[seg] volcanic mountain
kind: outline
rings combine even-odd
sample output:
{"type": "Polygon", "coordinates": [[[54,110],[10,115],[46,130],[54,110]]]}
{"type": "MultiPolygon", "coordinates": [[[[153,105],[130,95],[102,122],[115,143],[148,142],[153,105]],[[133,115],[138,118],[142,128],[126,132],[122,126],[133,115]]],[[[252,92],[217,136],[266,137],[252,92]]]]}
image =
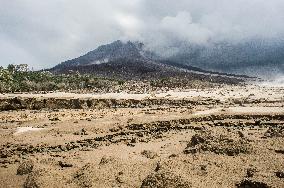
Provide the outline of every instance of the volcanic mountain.
{"type": "Polygon", "coordinates": [[[63,62],[49,70],[54,73],[64,73],[77,72],[97,75],[102,77],[126,79],[134,79],[155,78],[181,76],[185,76],[197,78],[201,75],[205,77],[204,75],[235,76],[221,73],[206,71],[199,68],[179,63],[169,60],[161,58],[153,52],[144,49],[143,43],[137,42],[123,42],[118,40],[110,44],[100,46],[96,49],[84,55],[74,59],[63,62]]]}
{"type": "Polygon", "coordinates": [[[129,78],[134,77],[140,77],[146,74],[153,73],[168,71],[173,71],[174,68],[164,65],[153,60],[155,58],[153,54],[147,51],[143,51],[143,44],[137,42],[135,43],[130,41],[125,43],[121,41],[116,41],[110,44],[103,45],[92,51],[91,51],[84,55],[74,59],[63,62],[51,69],[52,72],[59,73],[66,73],[72,71],[77,71],[81,73],[86,73],[95,74],[100,76],[129,78]]]}

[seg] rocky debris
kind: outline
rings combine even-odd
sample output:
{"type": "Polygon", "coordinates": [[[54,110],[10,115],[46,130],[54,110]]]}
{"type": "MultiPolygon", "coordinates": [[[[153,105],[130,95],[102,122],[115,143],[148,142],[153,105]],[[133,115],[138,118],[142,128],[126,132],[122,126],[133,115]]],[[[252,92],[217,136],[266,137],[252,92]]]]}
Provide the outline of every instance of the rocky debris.
{"type": "Polygon", "coordinates": [[[192,137],[190,142],[188,143],[187,147],[184,151],[185,154],[193,154],[202,151],[208,151],[213,152],[217,154],[223,154],[231,156],[237,155],[241,153],[243,153],[247,154],[252,152],[252,147],[250,143],[246,140],[242,138],[227,134],[213,134],[212,132],[208,131],[200,131],[202,132],[196,134],[192,137]]]}
{"type": "Polygon", "coordinates": [[[25,161],[20,164],[17,170],[17,175],[23,175],[31,173],[34,167],[34,165],[33,161],[29,160],[27,161],[25,161]]]}
{"type": "Polygon", "coordinates": [[[57,117],[53,117],[53,118],[48,119],[51,121],[57,121],[61,120],[57,117]]]}
{"type": "Polygon", "coordinates": [[[117,182],[122,184],[123,183],[126,181],[123,179],[125,179],[123,175],[123,172],[119,172],[115,179],[116,179],[117,182]]]}
{"type": "Polygon", "coordinates": [[[264,182],[260,182],[249,179],[244,179],[243,181],[237,184],[236,183],[237,188],[270,188],[270,186],[269,186],[265,183],[264,182]]]}
{"type": "Polygon", "coordinates": [[[269,138],[274,137],[284,137],[284,126],[272,126],[274,127],[269,127],[269,129],[265,132],[264,136],[267,137],[271,137],[269,138]]]}
{"type": "Polygon", "coordinates": [[[206,141],[206,137],[207,139],[208,135],[207,138],[205,134],[199,134],[201,135],[198,134],[194,134],[196,135],[192,136],[190,145],[192,146],[196,146],[196,145],[204,143],[206,141]]]}
{"type": "Polygon", "coordinates": [[[247,169],[246,173],[246,177],[251,178],[252,178],[257,171],[255,168],[251,168],[247,169]]]}
{"type": "Polygon", "coordinates": [[[58,163],[60,167],[64,168],[67,167],[73,167],[73,164],[69,163],[71,162],[63,161],[59,161],[58,163]]]}
{"type": "MultiPolygon", "coordinates": [[[[179,119],[160,121],[155,121],[148,123],[134,124],[130,124],[120,131],[111,133],[103,136],[68,142],[64,144],[55,146],[50,146],[45,144],[36,146],[24,144],[5,144],[0,147],[0,158],[9,158],[15,155],[22,155],[49,152],[58,152],[74,150],[84,150],[110,144],[124,143],[130,146],[134,146],[134,143],[147,142],[153,139],[158,139],[163,137],[165,132],[192,130],[203,133],[206,127],[199,125],[201,124],[194,125],[194,121],[196,123],[205,121],[206,122],[212,123],[212,127],[216,126],[216,121],[221,120],[219,121],[228,120],[225,118],[233,118],[229,121],[233,121],[234,117],[238,119],[239,124],[231,123],[228,126],[234,126],[233,129],[239,129],[247,125],[238,125],[243,123],[239,121],[239,119],[248,120],[255,120],[252,122],[257,122],[256,118],[260,119],[261,118],[267,120],[282,119],[284,116],[280,115],[265,115],[264,117],[257,115],[227,115],[222,116],[217,115],[213,115],[205,117],[179,119]]],[[[219,154],[223,153],[229,155],[235,155],[239,153],[250,153],[250,145],[246,138],[239,134],[236,134],[231,137],[226,136],[226,132],[225,136],[208,134],[197,134],[192,137],[192,144],[188,144],[188,146],[184,151],[184,153],[196,153],[202,150],[207,151],[211,151],[219,154]],[[195,144],[193,142],[199,142],[203,140],[205,143],[195,144]]],[[[88,134],[85,129],[81,129],[77,134],[82,135],[88,134]]],[[[219,122],[221,126],[227,126],[224,122],[219,122]]],[[[281,151],[275,151],[281,154],[281,151]]]]}
{"type": "Polygon", "coordinates": [[[155,152],[148,150],[144,150],[140,153],[147,158],[152,159],[156,158],[157,156],[158,158],[158,154],[155,152]]]}
{"type": "Polygon", "coordinates": [[[44,158],[43,159],[39,161],[39,163],[45,165],[49,165],[53,166],[58,165],[58,161],[54,158],[51,156],[52,157],[44,158]]]}
{"type": "MultiPolygon", "coordinates": [[[[0,99],[0,111],[16,110],[23,109],[31,110],[50,109],[86,109],[109,108],[143,108],[149,106],[157,106],[155,105],[164,106],[175,106],[182,107],[180,106],[201,105],[205,105],[216,104],[220,103],[220,100],[210,99],[199,100],[179,99],[168,99],[164,98],[158,99],[145,99],[141,100],[133,99],[74,99],[52,98],[43,99],[39,98],[20,98],[14,97],[16,98],[6,98],[0,99]]],[[[57,121],[60,119],[50,119],[53,121],[57,121]]]]}
{"type": "Polygon", "coordinates": [[[74,135],[88,135],[87,131],[83,128],[83,129],[80,130],[75,132],[74,135]]]}
{"type": "Polygon", "coordinates": [[[198,126],[194,126],[188,125],[192,122],[191,119],[176,119],[178,120],[174,120],[156,121],[148,123],[136,124],[131,124],[126,127],[127,129],[132,130],[138,131],[139,130],[145,130],[153,132],[166,132],[172,130],[184,130],[188,129],[195,130],[202,130],[205,128],[198,126]]]}
{"type": "Polygon", "coordinates": [[[120,126],[116,126],[114,127],[109,129],[110,132],[118,132],[122,130],[123,128],[120,126]]]}
{"type": "Polygon", "coordinates": [[[142,183],[141,188],[190,188],[192,187],[190,182],[189,182],[183,178],[171,172],[167,171],[161,171],[163,170],[156,172],[149,175],[144,179],[142,183]]]}
{"type": "Polygon", "coordinates": [[[275,175],[279,178],[284,178],[284,171],[282,170],[283,171],[279,171],[275,172],[275,175]]]}
{"type": "Polygon", "coordinates": [[[16,162],[14,160],[10,159],[1,159],[0,162],[0,167],[6,167],[8,163],[9,164],[13,164],[16,162]]]}
{"type": "Polygon", "coordinates": [[[275,152],[280,154],[284,154],[284,149],[276,149],[275,152]]]}
{"type": "Polygon", "coordinates": [[[115,161],[115,158],[107,156],[103,156],[101,159],[99,164],[102,165],[115,161]]]}
{"type": "MultiPolygon", "coordinates": [[[[12,151],[8,149],[5,150],[4,148],[0,150],[0,158],[7,158],[12,156],[12,151]]],[[[9,147],[9,146],[10,145],[6,146],[9,147]]]]}
{"type": "MultiPolygon", "coordinates": [[[[242,120],[255,120],[254,122],[245,122],[244,126],[253,125],[258,126],[255,124],[258,124],[256,120],[262,119],[262,120],[266,120],[266,122],[262,122],[261,125],[269,124],[271,126],[277,125],[280,123],[269,122],[273,120],[279,121],[283,121],[284,120],[284,116],[283,114],[271,115],[265,114],[267,115],[262,114],[262,115],[255,114],[251,115],[237,114],[213,114],[212,115],[200,117],[194,117],[190,119],[193,122],[200,122],[213,121],[218,120],[216,121],[231,120],[235,120],[233,119],[242,120]]],[[[237,122],[220,122],[220,124],[218,124],[214,123],[215,126],[221,126],[230,127],[234,127],[237,122]]],[[[241,124],[242,123],[238,123],[238,128],[241,124]]]]}

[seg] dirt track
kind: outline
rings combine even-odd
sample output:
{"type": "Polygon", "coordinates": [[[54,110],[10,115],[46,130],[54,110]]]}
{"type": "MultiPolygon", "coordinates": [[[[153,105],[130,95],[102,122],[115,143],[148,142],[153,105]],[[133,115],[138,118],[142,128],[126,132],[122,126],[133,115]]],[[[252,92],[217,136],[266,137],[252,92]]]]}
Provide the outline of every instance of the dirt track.
{"type": "Polygon", "coordinates": [[[95,95],[87,94],[83,95],[58,93],[37,95],[27,94],[18,95],[14,94],[0,95],[0,138],[0,187],[178,187],[284,187],[284,89],[250,86],[177,92],[139,95],[131,94],[107,94],[95,95]]]}

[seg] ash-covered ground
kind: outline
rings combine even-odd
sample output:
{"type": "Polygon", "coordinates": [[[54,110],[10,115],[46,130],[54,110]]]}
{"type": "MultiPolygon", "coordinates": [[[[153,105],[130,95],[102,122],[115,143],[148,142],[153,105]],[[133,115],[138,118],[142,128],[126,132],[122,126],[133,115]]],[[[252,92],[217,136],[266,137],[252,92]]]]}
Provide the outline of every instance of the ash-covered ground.
{"type": "Polygon", "coordinates": [[[174,91],[139,94],[115,93],[93,94],[55,93],[39,94],[0,94],[0,187],[23,187],[27,188],[48,187],[139,187],[143,188],[206,187],[284,187],[284,88],[253,85],[247,85],[237,86],[228,85],[221,87],[198,89],[189,89],[174,91]]]}

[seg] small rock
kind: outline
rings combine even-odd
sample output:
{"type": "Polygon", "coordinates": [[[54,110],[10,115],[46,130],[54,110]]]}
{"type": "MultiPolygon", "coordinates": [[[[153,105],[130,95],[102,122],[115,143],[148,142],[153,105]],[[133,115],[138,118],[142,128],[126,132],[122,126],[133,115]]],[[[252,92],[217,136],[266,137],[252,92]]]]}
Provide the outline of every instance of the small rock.
{"type": "Polygon", "coordinates": [[[136,138],[132,138],[131,141],[131,143],[137,143],[137,142],[136,138]]]}
{"type": "Polygon", "coordinates": [[[51,118],[48,120],[53,121],[59,121],[59,118],[57,117],[53,117],[55,118],[51,118]]]}
{"type": "Polygon", "coordinates": [[[59,164],[62,168],[67,167],[73,167],[73,164],[69,163],[65,161],[60,161],[58,162],[59,164]]]}
{"type": "Polygon", "coordinates": [[[127,146],[131,147],[135,147],[135,144],[131,143],[127,143],[127,146]]]}
{"type": "Polygon", "coordinates": [[[162,166],[160,162],[158,162],[156,166],[155,171],[156,172],[160,170],[161,170],[162,166]]]}
{"type": "Polygon", "coordinates": [[[183,154],[196,154],[198,151],[198,149],[194,147],[188,147],[186,148],[185,148],[183,152],[185,153],[183,154]]]}
{"type": "Polygon", "coordinates": [[[135,134],[139,137],[143,137],[144,136],[143,133],[139,132],[135,134]]]}
{"type": "Polygon", "coordinates": [[[149,150],[145,150],[141,152],[141,154],[150,159],[154,159],[154,158],[158,157],[158,154],[155,152],[149,150]]]}
{"type": "Polygon", "coordinates": [[[67,151],[67,147],[65,145],[61,145],[59,146],[62,151],[67,151]]]}
{"type": "Polygon", "coordinates": [[[203,171],[206,171],[207,170],[207,166],[205,165],[200,165],[200,169],[203,171]]]}
{"type": "Polygon", "coordinates": [[[246,175],[247,173],[246,177],[250,178],[253,177],[256,171],[256,169],[250,168],[248,169],[247,170],[246,175]]]}
{"type": "Polygon", "coordinates": [[[120,175],[116,177],[116,181],[119,183],[124,183],[125,181],[123,177],[121,176],[123,175],[120,175]]]}
{"type": "Polygon", "coordinates": [[[243,132],[239,131],[237,132],[239,136],[239,137],[244,138],[245,136],[243,132]]]}
{"type": "Polygon", "coordinates": [[[176,154],[172,154],[168,157],[171,158],[178,157],[178,155],[176,154]]]}
{"type": "Polygon", "coordinates": [[[284,171],[278,171],[275,173],[278,178],[284,178],[284,171]]]}

